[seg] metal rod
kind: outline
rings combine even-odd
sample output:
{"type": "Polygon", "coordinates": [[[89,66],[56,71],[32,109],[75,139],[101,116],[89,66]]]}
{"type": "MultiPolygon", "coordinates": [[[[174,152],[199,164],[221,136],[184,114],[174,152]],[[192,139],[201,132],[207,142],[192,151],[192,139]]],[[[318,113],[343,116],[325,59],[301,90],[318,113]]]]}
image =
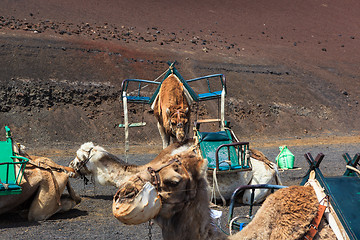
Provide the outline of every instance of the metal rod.
{"type": "Polygon", "coordinates": [[[125,139],[125,161],[128,162],[128,158],[129,144],[129,131],[128,116],[127,99],[126,93],[124,90],[123,95],[123,105],[124,115],[125,139]]]}
{"type": "Polygon", "coordinates": [[[223,88],[221,95],[221,130],[224,131],[225,127],[225,88],[223,88]]]}

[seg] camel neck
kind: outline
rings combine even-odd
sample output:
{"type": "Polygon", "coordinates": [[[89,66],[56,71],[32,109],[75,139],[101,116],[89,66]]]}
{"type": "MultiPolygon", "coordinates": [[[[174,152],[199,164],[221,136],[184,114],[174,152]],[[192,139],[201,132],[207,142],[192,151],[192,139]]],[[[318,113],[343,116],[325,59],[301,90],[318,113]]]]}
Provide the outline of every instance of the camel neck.
{"type": "Polygon", "coordinates": [[[201,190],[197,192],[197,193],[194,199],[190,202],[186,204],[182,210],[175,214],[169,219],[163,219],[159,217],[156,220],[162,229],[163,236],[164,240],[180,240],[184,239],[205,240],[219,240],[226,239],[226,235],[219,231],[211,216],[211,211],[209,205],[209,200],[206,186],[206,179],[203,183],[196,187],[201,190]]]}

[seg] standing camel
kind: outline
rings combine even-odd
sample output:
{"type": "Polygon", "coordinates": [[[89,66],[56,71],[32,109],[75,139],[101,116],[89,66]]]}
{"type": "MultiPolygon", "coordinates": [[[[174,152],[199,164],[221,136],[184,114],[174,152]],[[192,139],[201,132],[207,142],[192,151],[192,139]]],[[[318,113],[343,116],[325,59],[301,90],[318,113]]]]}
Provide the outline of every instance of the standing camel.
{"type": "Polygon", "coordinates": [[[160,88],[159,93],[154,103],[153,110],[154,108],[154,114],[158,122],[157,124],[162,140],[164,149],[171,143],[171,139],[174,142],[184,142],[188,137],[189,130],[190,126],[190,105],[188,104],[182,84],[179,78],[174,74],[170,74],[162,83],[160,88]]]}
{"type": "MultiPolygon", "coordinates": [[[[196,154],[193,150],[189,150],[173,156],[166,156],[159,161],[149,164],[148,168],[136,174],[120,187],[114,197],[113,204],[113,214],[120,221],[126,224],[138,224],[148,221],[153,218],[158,223],[162,230],[164,240],[174,240],[191,239],[195,240],[216,239],[301,239],[306,233],[311,222],[316,216],[319,205],[314,190],[310,187],[295,186],[278,190],[267,198],[252,221],[241,231],[234,235],[228,237],[219,232],[211,216],[208,198],[208,184],[206,176],[206,170],[207,162],[196,154]]],[[[323,219],[315,239],[334,239],[334,235],[323,219]]]]}

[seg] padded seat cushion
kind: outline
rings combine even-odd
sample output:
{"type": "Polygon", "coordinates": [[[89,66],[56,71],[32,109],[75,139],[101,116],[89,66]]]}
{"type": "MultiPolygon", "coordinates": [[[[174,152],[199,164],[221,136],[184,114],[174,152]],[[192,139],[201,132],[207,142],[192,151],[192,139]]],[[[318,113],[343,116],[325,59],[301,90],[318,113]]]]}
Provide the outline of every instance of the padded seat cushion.
{"type": "Polygon", "coordinates": [[[198,132],[200,139],[200,141],[229,141],[231,140],[227,133],[228,132],[222,131],[218,131],[220,132],[198,132]]]}

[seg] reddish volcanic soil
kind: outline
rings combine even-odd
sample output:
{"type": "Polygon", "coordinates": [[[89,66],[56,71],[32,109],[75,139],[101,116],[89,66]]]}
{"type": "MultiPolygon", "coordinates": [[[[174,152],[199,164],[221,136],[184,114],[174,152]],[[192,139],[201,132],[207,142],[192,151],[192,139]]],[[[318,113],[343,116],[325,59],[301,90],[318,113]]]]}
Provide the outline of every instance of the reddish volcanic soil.
{"type": "MultiPolygon", "coordinates": [[[[4,1],[0,10],[0,95],[1,105],[0,126],[9,125],[19,141],[29,144],[81,143],[89,140],[101,143],[123,143],[123,131],[115,126],[123,120],[119,100],[121,81],[128,78],[156,79],[167,67],[166,61],[178,61],[177,67],[185,79],[216,73],[226,74],[228,91],[226,112],[235,132],[243,139],[302,139],[307,136],[358,135],[360,123],[358,109],[360,89],[359,82],[360,44],[360,3],[356,1],[213,1],[93,1],[53,1],[20,1],[4,1]]],[[[133,130],[130,135],[132,143],[160,143],[160,138],[149,107],[131,106],[131,122],[143,117],[148,123],[147,128],[133,130]]],[[[200,116],[205,117],[215,117],[217,107],[213,103],[200,106],[200,116]]]]}

